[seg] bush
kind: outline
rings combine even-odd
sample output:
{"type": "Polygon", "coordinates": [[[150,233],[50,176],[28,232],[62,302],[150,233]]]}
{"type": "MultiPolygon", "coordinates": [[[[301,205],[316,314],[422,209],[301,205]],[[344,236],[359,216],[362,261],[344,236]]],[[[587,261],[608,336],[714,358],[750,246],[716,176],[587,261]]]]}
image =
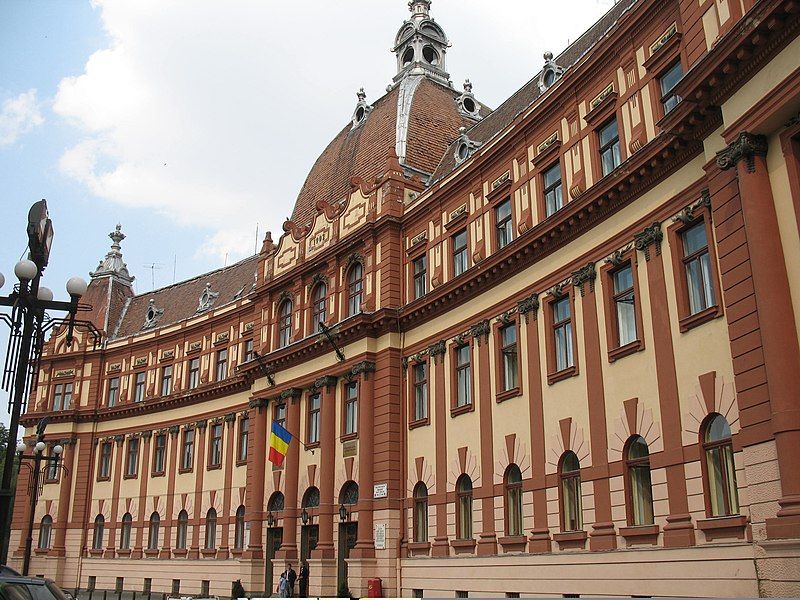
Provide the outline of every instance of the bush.
{"type": "Polygon", "coordinates": [[[346,581],[342,581],[338,586],[337,597],[346,598],[351,598],[351,594],[346,581]]]}
{"type": "Polygon", "coordinates": [[[240,580],[235,580],[237,581],[232,582],[232,587],[231,596],[232,600],[236,600],[237,599],[246,597],[246,593],[240,580]]]}

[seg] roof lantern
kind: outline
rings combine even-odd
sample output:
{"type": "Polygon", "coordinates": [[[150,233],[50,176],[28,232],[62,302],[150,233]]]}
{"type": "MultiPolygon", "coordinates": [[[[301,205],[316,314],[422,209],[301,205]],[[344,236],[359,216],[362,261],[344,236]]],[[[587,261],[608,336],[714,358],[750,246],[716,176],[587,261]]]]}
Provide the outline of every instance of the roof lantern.
{"type": "Polygon", "coordinates": [[[127,265],[123,260],[120,243],[126,238],[125,234],[121,231],[121,224],[117,224],[115,230],[107,235],[112,241],[111,249],[99,263],[97,269],[89,274],[93,280],[103,277],[112,277],[130,287],[136,277],[131,276],[128,270],[127,265]]]}
{"type": "Polygon", "coordinates": [[[444,31],[430,16],[431,0],[412,0],[408,5],[412,15],[410,19],[405,21],[398,31],[392,51],[396,54],[398,65],[398,71],[393,81],[397,83],[409,75],[427,75],[449,86],[449,76],[446,70],[446,52],[450,44],[444,31]]]}

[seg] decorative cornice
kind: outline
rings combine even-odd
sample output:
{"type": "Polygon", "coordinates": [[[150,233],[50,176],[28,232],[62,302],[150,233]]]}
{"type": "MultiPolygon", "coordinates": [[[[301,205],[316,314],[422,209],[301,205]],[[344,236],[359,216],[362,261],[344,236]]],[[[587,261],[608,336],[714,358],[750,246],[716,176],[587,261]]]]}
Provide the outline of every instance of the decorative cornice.
{"type": "Polygon", "coordinates": [[[746,168],[748,173],[753,173],[755,170],[755,156],[766,157],[768,150],[768,144],[766,136],[752,134],[748,132],[741,132],[735,140],[725,149],[717,153],[717,164],[721,170],[726,170],[735,167],[738,162],[743,159],[746,161],[746,168]]]}
{"type": "Polygon", "coordinates": [[[660,255],[661,251],[661,243],[663,240],[663,233],[660,222],[656,221],[651,225],[647,227],[641,232],[634,235],[634,242],[636,250],[643,252],[647,261],[650,261],[650,246],[655,245],[656,251],[656,255],[660,255]]]}
{"type": "Polygon", "coordinates": [[[587,265],[573,272],[572,277],[572,282],[573,286],[579,289],[582,297],[585,295],[585,289],[584,284],[589,283],[589,292],[594,292],[594,283],[597,274],[594,262],[589,262],[587,265]]]}

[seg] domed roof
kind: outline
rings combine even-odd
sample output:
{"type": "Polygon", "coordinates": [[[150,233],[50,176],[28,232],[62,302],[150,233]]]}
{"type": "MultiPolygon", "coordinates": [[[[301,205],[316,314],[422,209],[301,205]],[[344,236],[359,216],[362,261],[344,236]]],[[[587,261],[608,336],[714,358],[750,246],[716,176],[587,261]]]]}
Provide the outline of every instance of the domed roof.
{"type": "MultiPolygon", "coordinates": [[[[458,137],[460,127],[473,125],[477,119],[460,112],[457,101],[462,94],[423,75],[409,74],[365,111],[354,115],[353,121],[345,126],[321,154],[310,171],[298,196],[291,219],[299,225],[307,225],[317,213],[316,204],[322,199],[332,204],[344,199],[351,190],[351,178],[358,177],[369,183],[382,173],[390,147],[395,149],[402,165],[409,174],[417,174],[426,180],[435,169],[449,145],[458,137]],[[359,114],[364,114],[363,119],[358,121],[359,114]]],[[[478,118],[488,114],[489,110],[479,104],[478,118]]],[[[364,106],[363,99],[358,106],[364,106]]]]}

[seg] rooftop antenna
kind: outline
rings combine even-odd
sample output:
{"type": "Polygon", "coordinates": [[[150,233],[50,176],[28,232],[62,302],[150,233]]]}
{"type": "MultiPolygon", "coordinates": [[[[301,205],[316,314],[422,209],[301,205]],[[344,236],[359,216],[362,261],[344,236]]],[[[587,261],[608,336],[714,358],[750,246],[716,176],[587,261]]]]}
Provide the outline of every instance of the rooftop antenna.
{"type": "Polygon", "coordinates": [[[142,266],[146,268],[151,270],[151,290],[155,290],[154,281],[154,274],[155,270],[159,270],[163,268],[164,265],[160,263],[148,263],[142,266]]]}
{"type": "Polygon", "coordinates": [[[177,255],[178,254],[174,254],[173,269],[173,285],[175,284],[176,278],[177,255]]]}
{"type": "Polygon", "coordinates": [[[257,221],[255,232],[254,250],[254,254],[258,254],[258,246],[259,228],[259,224],[257,221]]]}

